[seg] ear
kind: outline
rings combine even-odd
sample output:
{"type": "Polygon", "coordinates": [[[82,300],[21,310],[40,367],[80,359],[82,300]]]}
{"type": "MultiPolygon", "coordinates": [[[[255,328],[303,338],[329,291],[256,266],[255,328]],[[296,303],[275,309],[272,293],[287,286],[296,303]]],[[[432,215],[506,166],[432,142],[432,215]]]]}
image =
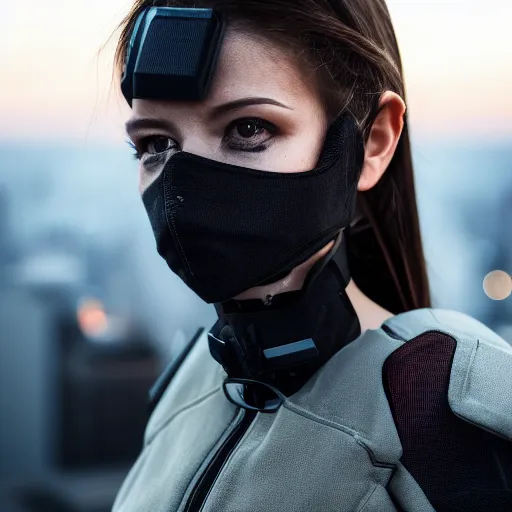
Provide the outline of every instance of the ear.
{"type": "Polygon", "coordinates": [[[366,191],[374,187],[381,178],[388,167],[396,149],[404,124],[404,116],[406,109],[403,99],[397,94],[391,91],[386,91],[381,97],[379,103],[379,109],[380,111],[372,125],[368,139],[365,145],[365,156],[362,170],[358,185],[358,191],[366,191]]]}

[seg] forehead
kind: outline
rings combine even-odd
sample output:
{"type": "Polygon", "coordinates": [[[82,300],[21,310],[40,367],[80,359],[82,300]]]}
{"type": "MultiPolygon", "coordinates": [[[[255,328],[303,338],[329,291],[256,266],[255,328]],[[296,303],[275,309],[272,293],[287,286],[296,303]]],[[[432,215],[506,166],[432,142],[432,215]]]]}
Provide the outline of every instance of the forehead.
{"type": "Polygon", "coordinates": [[[221,96],[229,94],[231,88],[240,88],[249,96],[260,92],[263,86],[266,92],[297,94],[303,94],[310,86],[300,67],[296,57],[292,53],[276,43],[258,35],[246,31],[234,30],[228,30],[220,54],[216,72],[214,76],[210,95],[221,96]]]}
{"type": "Polygon", "coordinates": [[[133,105],[134,113],[142,113],[165,105],[177,108],[206,108],[243,97],[270,97],[287,104],[316,98],[316,91],[311,79],[306,77],[302,67],[292,53],[276,43],[262,36],[241,29],[227,28],[208,95],[203,102],[163,102],[148,100],[134,100],[133,105]]]}

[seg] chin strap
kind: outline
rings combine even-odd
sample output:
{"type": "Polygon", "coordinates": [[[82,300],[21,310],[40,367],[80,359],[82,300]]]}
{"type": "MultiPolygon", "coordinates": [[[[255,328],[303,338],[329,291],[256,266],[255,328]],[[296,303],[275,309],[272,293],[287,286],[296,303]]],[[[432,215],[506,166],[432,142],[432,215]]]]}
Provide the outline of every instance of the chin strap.
{"type": "Polygon", "coordinates": [[[283,393],[293,393],[324,363],[337,351],[360,335],[359,321],[345,291],[350,279],[346,250],[345,239],[340,232],[333,248],[311,268],[301,290],[279,294],[266,301],[254,299],[240,301],[232,300],[214,304],[219,318],[208,334],[210,353],[223,366],[229,377],[248,378],[278,386],[283,393]]]}

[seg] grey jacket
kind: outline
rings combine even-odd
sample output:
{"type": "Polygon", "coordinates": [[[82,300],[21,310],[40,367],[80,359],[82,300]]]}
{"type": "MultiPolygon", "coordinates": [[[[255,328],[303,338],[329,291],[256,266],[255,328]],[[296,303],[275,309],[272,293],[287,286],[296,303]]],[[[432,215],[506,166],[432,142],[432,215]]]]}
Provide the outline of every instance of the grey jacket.
{"type": "MultiPolygon", "coordinates": [[[[434,510],[420,487],[400,462],[402,448],[382,382],[382,366],[388,356],[416,336],[431,331],[447,333],[457,341],[451,372],[448,401],[452,410],[458,417],[506,439],[512,438],[512,348],[503,340],[476,320],[462,314],[443,310],[425,309],[401,314],[387,321],[380,329],[368,331],[334,355],[297,393],[290,396],[276,414],[258,413],[211,480],[199,511],[208,512],[396,512],[393,501],[409,512],[429,512],[434,510]]],[[[210,356],[206,336],[201,336],[170,383],[147,425],[143,450],[120,490],[113,508],[114,512],[186,512],[191,493],[202,483],[200,479],[243,418],[244,412],[226,400],[221,384],[226,376],[221,366],[210,356]]]]}

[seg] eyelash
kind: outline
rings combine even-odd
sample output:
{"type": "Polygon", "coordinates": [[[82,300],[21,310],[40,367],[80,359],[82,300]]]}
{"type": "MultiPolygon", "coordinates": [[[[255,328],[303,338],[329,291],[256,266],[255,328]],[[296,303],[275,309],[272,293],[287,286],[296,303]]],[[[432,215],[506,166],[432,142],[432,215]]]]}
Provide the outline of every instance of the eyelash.
{"type": "MultiPolygon", "coordinates": [[[[236,151],[240,151],[248,153],[256,153],[264,151],[268,148],[267,142],[278,133],[278,128],[272,123],[260,118],[242,118],[234,121],[229,124],[226,129],[222,140],[230,150],[236,151]],[[244,144],[229,142],[229,138],[227,134],[244,122],[252,122],[257,125],[258,130],[261,128],[267,131],[270,135],[266,140],[256,146],[250,147],[249,144],[244,144]]],[[[153,135],[141,139],[135,143],[128,139],[126,142],[134,152],[132,157],[139,161],[147,151],[147,145],[153,140],[160,137],[169,138],[164,136],[153,135]]],[[[164,152],[152,154],[156,159],[166,152],[164,152]]],[[[174,142],[174,146],[165,151],[178,147],[174,142]]]]}

